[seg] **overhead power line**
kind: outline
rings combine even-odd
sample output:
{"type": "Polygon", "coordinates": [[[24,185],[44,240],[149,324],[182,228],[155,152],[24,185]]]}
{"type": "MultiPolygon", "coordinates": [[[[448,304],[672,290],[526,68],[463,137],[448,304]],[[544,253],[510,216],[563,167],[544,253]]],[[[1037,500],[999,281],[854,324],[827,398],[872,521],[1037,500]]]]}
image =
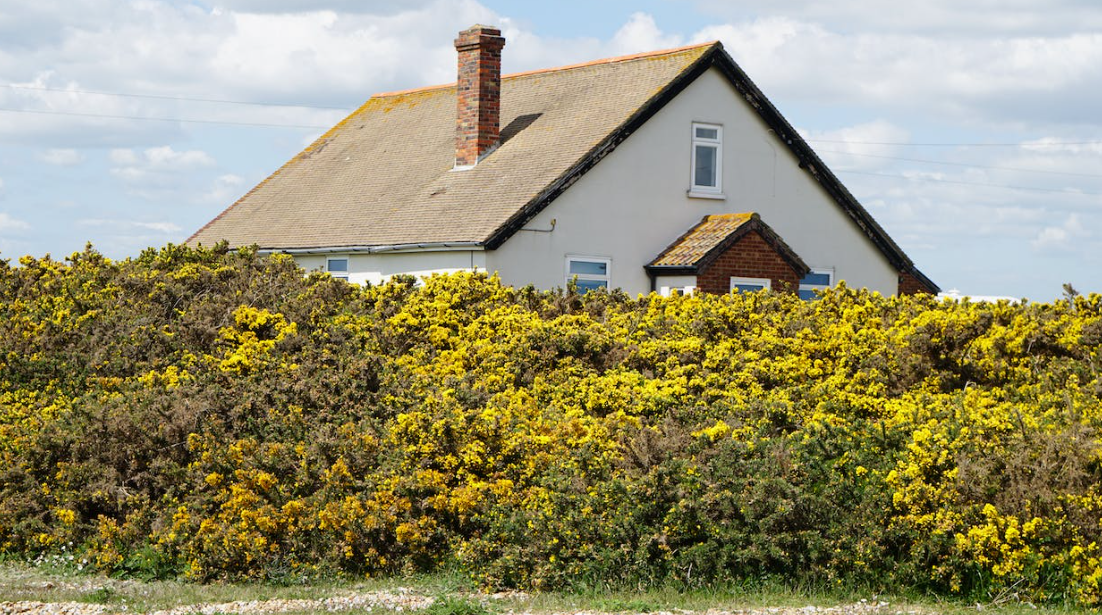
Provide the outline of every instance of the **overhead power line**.
{"type": "Polygon", "coordinates": [[[1102,178],[1102,174],[1083,173],[1045,170],[973,164],[913,158],[856,153],[837,150],[816,150],[821,153],[832,153],[859,157],[903,161],[947,166],[1020,172],[1094,178],[1102,178]]]}
{"type": "Polygon", "coordinates": [[[0,87],[15,89],[69,93],[75,93],[119,97],[182,101],[257,106],[267,106],[349,111],[348,107],[327,106],[296,103],[290,103],[255,101],[247,101],[171,95],[145,94],[98,91],[94,90],[83,90],[14,84],[0,84],[0,87]]]}
{"type": "Polygon", "coordinates": [[[1049,144],[1041,143],[1005,142],[944,142],[940,143],[934,142],[908,142],[874,141],[844,140],[816,139],[804,139],[810,143],[828,143],[856,145],[897,146],[930,147],[1033,147],[1048,145],[1058,146],[1071,145],[1102,145],[1102,141],[1062,141],[1049,144]]]}
{"type": "Polygon", "coordinates": [[[1102,193],[1080,191],[1076,190],[1023,186],[954,180],[924,177],[915,177],[898,174],[883,173],[845,169],[836,169],[835,172],[862,175],[882,177],[897,179],[905,179],[909,181],[917,181],[961,185],[983,187],[1011,189],[1015,190],[1088,196],[1102,196],[1102,193]]]}
{"type": "Polygon", "coordinates": [[[331,128],[331,126],[285,124],[253,122],[239,122],[214,120],[172,118],[105,114],[85,113],[45,110],[0,108],[0,112],[71,116],[104,119],[115,119],[183,123],[224,125],[275,128],[326,129],[331,128]]]}

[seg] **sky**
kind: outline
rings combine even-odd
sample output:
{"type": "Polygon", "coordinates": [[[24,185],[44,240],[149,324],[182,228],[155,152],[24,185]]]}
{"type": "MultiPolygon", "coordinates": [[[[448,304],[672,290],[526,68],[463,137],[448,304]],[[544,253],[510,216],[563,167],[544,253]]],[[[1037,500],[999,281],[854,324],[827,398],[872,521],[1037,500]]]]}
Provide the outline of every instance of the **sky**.
{"type": "Polygon", "coordinates": [[[1048,301],[1062,296],[1065,282],[1081,292],[1102,292],[1102,3],[1091,0],[933,0],[895,4],[874,0],[560,0],[553,2],[496,0],[0,0],[0,257],[16,262],[21,255],[64,257],[91,244],[112,259],[135,256],[148,247],[181,242],[374,93],[455,81],[455,33],[475,23],[498,25],[507,39],[502,67],[506,74],[717,39],[926,275],[943,288],[975,296],[1006,296],[1048,301]]]}

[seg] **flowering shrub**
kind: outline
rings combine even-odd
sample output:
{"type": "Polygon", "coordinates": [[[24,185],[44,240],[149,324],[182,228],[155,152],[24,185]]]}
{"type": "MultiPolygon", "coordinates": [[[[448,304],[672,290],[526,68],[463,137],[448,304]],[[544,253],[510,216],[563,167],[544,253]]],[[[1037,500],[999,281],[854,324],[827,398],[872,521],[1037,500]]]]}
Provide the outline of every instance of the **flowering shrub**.
{"type": "Polygon", "coordinates": [[[912,588],[982,600],[1007,590],[1032,600],[1102,604],[1102,381],[1098,375],[1102,338],[1102,295],[1046,304],[939,302],[929,297],[888,298],[839,286],[813,302],[767,293],[665,298],[508,288],[483,275],[459,274],[360,288],[315,273],[305,277],[288,257],[169,246],[117,263],[89,249],[61,261],[26,258],[16,267],[0,264],[0,552],[34,558],[67,552],[106,571],[155,576],[286,578],[340,573],[374,575],[460,565],[486,586],[541,588],[674,583],[690,587],[777,574],[824,586],[851,583],[886,589],[912,588]]]}

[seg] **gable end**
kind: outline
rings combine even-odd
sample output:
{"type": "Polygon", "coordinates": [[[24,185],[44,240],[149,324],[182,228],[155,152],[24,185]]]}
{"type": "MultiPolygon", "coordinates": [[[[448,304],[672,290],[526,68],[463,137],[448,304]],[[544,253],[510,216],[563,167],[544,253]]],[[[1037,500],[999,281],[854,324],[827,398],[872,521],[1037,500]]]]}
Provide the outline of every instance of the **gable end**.
{"type": "Polygon", "coordinates": [[[719,71],[797,159],[799,164],[870,240],[900,274],[914,279],[913,283],[932,293],[940,292],[940,288],[917,269],[911,260],[841,182],[727,53],[719,42],[714,42],[704,54],[641,107],[625,122],[534,198],[486,239],[484,246],[488,249],[496,249],[618,146],[709,68],[716,67],[719,71]]]}
{"type": "Polygon", "coordinates": [[[485,243],[487,249],[496,249],[610,153],[711,66],[717,50],[721,50],[721,43],[715,42],[704,54],[644,104],[623,123],[584,156],[572,167],[550,184],[489,237],[485,243]]]}

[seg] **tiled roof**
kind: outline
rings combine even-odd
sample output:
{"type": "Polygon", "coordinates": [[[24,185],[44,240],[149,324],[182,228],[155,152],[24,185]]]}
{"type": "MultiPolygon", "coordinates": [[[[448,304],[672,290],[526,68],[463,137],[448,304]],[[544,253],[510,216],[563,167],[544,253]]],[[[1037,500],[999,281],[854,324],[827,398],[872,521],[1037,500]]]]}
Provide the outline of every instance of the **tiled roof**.
{"type": "Polygon", "coordinates": [[[231,247],[257,244],[262,249],[364,248],[372,250],[421,245],[481,245],[493,250],[614,149],[706,69],[717,68],[809,174],[901,274],[910,274],[932,293],[939,291],[853,196],[718,43],[704,44],[502,77],[501,146],[472,169],[453,172],[455,149],[455,84],[376,95],[188,239],[187,243],[211,245],[225,239],[231,247]]]}
{"type": "Polygon", "coordinates": [[[708,44],[502,77],[502,144],[470,170],[453,171],[455,151],[455,84],[374,96],[188,240],[209,245],[225,238],[232,247],[255,244],[270,249],[377,246],[435,243],[485,243],[585,160],[652,100],[718,44],[708,44]]]}
{"type": "Polygon", "coordinates": [[[683,267],[694,266],[702,259],[753,217],[753,213],[735,213],[704,216],[703,220],[672,244],[649,265],[657,267],[683,267]]]}
{"type": "Polygon", "coordinates": [[[646,268],[653,272],[697,272],[727,250],[746,233],[756,231],[798,272],[806,273],[809,269],[799,256],[755,213],[732,213],[705,216],[699,223],[690,229],[659,254],[646,268]]]}

